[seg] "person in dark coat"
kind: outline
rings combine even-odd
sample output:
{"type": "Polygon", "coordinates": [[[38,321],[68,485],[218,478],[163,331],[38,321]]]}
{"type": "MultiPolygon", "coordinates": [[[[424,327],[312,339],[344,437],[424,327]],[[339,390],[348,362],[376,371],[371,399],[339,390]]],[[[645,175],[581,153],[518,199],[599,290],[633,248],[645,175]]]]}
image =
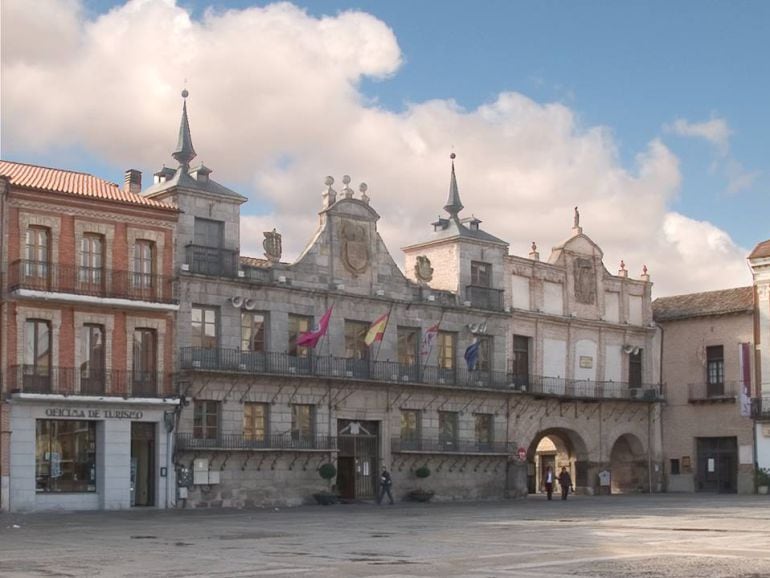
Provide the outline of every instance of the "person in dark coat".
{"type": "Polygon", "coordinates": [[[548,466],[545,473],[544,481],[544,485],[548,500],[552,499],[554,480],[554,474],[552,468],[548,466]]]}
{"type": "Polygon", "coordinates": [[[566,500],[570,490],[575,488],[572,488],[572,482],[571,477],[566,467],[562,467],[561,473],[559,474],[558,479],[561,489],[561,496],[562,500],[566,500]]]}
{"type": "Polygon", "coordinates": [[[394,503],[393,497],[391,492],[392,480],[391,475],[384,466],[380,477],[380,487],[377,502],[380,505],[386,493],[388,497],[390,505],[393,505],[394,503]]]}

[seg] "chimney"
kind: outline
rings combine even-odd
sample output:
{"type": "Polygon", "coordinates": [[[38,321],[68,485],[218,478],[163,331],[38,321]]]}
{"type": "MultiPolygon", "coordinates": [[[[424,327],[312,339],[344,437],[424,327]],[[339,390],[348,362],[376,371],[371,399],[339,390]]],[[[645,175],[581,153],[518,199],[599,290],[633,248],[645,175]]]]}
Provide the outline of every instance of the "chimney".
{"type": "Polygon", "coordinates": [[[142,184],[142,172],[135,169],[129,169],[125,171],[125,177],[124,190],[128,192],[138,194],[141,192],[142,184]]]}

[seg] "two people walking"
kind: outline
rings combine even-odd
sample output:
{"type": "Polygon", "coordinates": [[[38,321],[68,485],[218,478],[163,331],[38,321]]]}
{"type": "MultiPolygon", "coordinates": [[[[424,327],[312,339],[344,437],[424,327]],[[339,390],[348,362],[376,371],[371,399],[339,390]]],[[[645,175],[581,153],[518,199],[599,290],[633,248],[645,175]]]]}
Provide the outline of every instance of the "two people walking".
{"type": "MultiPolygon", "coordinates": [[[[561,499],[566,501],[569,492],[574,490],[571,477],[565,466],[563,467],[557,479],[561,489],[561,499]]],[[[548,466],[545,473],[544,480],[544,485],[548,500],[552,499],[554,483],[554,474],[552,468],[548,466]]]]}

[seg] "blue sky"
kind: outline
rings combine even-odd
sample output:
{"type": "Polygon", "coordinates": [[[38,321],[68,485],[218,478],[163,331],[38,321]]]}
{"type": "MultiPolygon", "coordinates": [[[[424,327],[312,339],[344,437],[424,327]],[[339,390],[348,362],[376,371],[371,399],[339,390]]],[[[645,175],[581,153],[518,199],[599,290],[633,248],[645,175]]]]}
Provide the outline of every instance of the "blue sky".
{"type": "MultiPolygon", "coordinates": [[[[544,107],[558,102],[574,115],[574,131],[580,133],[601,127],[611,139],[609,154],[617,154],[617,166],[638,177],[638,155],[645,155],[650,142],[659,139],[676,159],[680,179],[665,196],[665,209],[712,225],[730,236],[738,254],[770,236],[765,216],[770,212],[770,2],[658,1],[639,2],[569,1],[367,1],[318,0],[294,3],[316,19],[352,10],[368,13],[390,28],[400,51],[400,63],[383,74],[360,73],[350,82],[363,108],[408,116],[411,107],[435,101],[452,101],[464,112],[472,113],[508,92],[519,94],[544,107]]],[[[3,138],[3,157],[85,170],[116,181],[132,159],[119,159],[84,141],[30,145],[3,138]]],[[[216,2],[181,0],[176,5],[198,23],[211,5],[217,14],[270,4],[243,0],[216,2]]],[[[244,188],[255,182],[250,212],[270,212],[275,208],[270,195],[260,195],[262,177],[219,171],[218,179],[244,188]]],[[[123,2],[85,0],[81,20],[94,22],[111,8],[122,9],[123,2]]],[[[202,69],[170,70],[169,83],[188,77],[193,98],[204,81],[202,69]]],[[[192,132],[199,154],[207,148],[195,123],[207,111],[190,98],[192,132]]],[[[472,135],[447,132],[445,152],[455,146],[460,161],[472,135]]],[[[292,160],[302,154],[289,147],[275,153],[288,159],[286,168],[298,168],[292,160]]],[[[474,166],[465,166],[457,174],[470,185],[474,179],[474,166]]],[[[249,55],[257,69],[264,53],[249,55]]],[[[629,214],[635,213],[635,198],[627,198],[629,214]]],[[[4,122],[14,112],[4,105],[4,122]]],[[[612,253],[632,253],[616,247],[612,253]]],[[[178,107],[168,114],[178,118],[178,107]]]]}

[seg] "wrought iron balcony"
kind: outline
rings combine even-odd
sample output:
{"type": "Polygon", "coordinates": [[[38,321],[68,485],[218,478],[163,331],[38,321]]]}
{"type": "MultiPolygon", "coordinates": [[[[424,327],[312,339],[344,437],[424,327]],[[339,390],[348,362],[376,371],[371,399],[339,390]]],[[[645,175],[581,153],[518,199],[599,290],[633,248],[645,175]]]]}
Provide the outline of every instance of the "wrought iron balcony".
{"type": "Polygon", "coordinates": [[[737,382],[721,382],[719,383],[694,383],[688,384],[688,402],[718,401],[735,401],[742,385],[737,382]]]}
{"type": "Polygon", "coordinates": [[[449,440],[401,437],[393,437],[391,441],[391,449],[393,453],[416,452],[441,453],[479,454],[490,453],[509,455],[516,452],[515,444],[507,442],[482,442],[474,440],[449,440]]]}
{"type": "Polygon", "coordinates": [[[596,400],[605,399],[618,399],[652,401],[660,399],[658,385],[645,385],[641,387],[630,387],[628,383],[583,381],[537,376],[517,376],[507,372],[486,371],[480,370],[469,371],[464,367],[450,369],[434,366],[406,365],[388,361],[359,360],[327,356],[315,356],[299,357],[277,352],[247,352],[236,349],[210,349],[194,347],[184,347],[180,353],[180,366],[182,370],[224,372],[249,375],[274,375],[319,377],[346,380],[364,380],[382,382],[438,385],[462,388],[484,388],[524,392],[539,396],[596,400]]]}
{"type": "Polygon", "coordinates": [[[233,278],[238,277],[239,265],[239,255],[237,251],[219,248],[190,244],[186,246],[186,262],[189,268],[189,272],[203,275],[233,278]]]}
{"type": "Polygon", "coordinates": [[[9,392],[15,393],[110,396],[119,397],[165,397],[170,395],[171,376],[153,372],[140,372],[121,370],[101,370],[23,365],[11,366],[7,375],[9,392]]]}
{"type": "Polygon", "coordinates": [[[465,299],[470,302],[472,307],[496,311],[503,311],[503,290],[473,285],[467,285],[465,291],[465,299]]]}
{"type": "Polygon", "coordinates": [[[336,437],[323,435],[299,436],[288,434],[276,434],[259,437],[248,437],[241,434],[220,434],[213,438],[195,437],[194,433],[177,433],[176,438],[176,448],[180,450],[198,450],[202,449],[213,450],[331,450],[337,449],[336,437]]]}
{"type": "Polygon", "coordinates": [[[751,398],[751,418],[759,420],[770,420],[770,396],[766,395],[766,396],[751,398]]]}
{"type": "Polygon", "coordinates": [[[115,298],[162,303],[177,303],[173,278],[165,276],[114,270],[103,268],[84,267],[37,261],[17,260],[10,265],[8,276],[8,290],[12,292],[20,289],[106,298],[115,298]]]}

